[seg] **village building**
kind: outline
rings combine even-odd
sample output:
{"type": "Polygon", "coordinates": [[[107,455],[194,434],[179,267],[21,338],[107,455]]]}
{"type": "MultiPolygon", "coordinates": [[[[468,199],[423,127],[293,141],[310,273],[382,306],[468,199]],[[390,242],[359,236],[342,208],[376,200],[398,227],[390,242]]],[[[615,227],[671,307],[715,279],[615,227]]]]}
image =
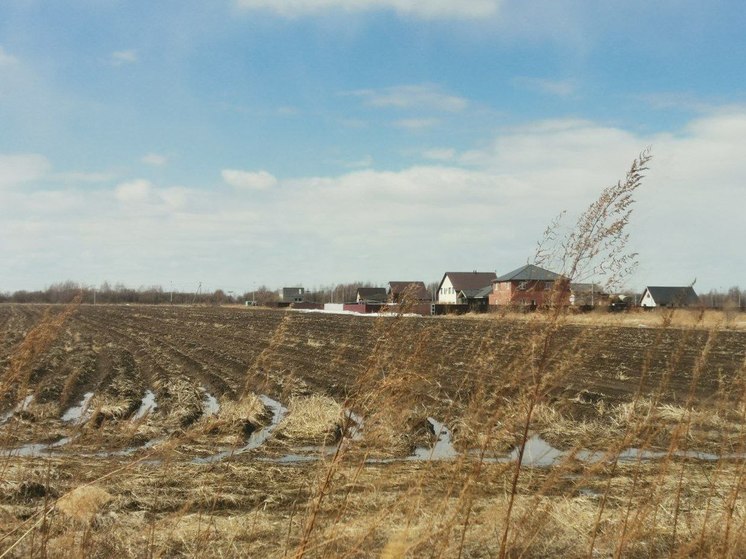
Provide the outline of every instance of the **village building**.
{"type": "Polygon", "coordinates": [[[383,303],[387,302],[388,295],[385,287],[361,287],[357,289],[356,296],[356,303],[383,303]]]}
{"type": "Polygon", "coordinates": [[[443,277],[438,287],[437,298],[438,303],[447,304],[468,304],[469,300],[473,299],[479,295],[483,290],[487,289],[491,291],[492,283],[497,277],[496,272],[446,272],[443,277]]]}
{"type": "Polygon", "coordinates": [[[610,303],[610,297],[599,284],[592,283],[571,283],[569,301],[570,305],[580,308],[594,308],[600,306],[608,306],[610,303]]]}
{"type": "Polygon", "coordinates": [[[698,306],[700,302],[699,298],[694,290],[692,286],[649,286],[645,288],[640,301],[640,306],[647,309],[659,307],[673,308],[698,306]]]}
{"type": "Polygon", "coordinates": [[[304,301],[304,287],[282,287],[282,302],[287,303],[299,303],[304,301]]]}
{"type": "Polygon", "coordinates": [[[430,303],[432,298],[423,281],[390,281],[388,289],[388,302],[396,304],[402,302],[405,297],[411,302],[425,302],[430,303]]]}
{"type": "Polygon", "coordinates": [[[531,264],[527,264],[495,279],[492,284],[492,291],[489,296],[489,305],[534,308],[548,306],[555,304],[569,304],[570,289],[568,279],[561,275],[531,264]]]}

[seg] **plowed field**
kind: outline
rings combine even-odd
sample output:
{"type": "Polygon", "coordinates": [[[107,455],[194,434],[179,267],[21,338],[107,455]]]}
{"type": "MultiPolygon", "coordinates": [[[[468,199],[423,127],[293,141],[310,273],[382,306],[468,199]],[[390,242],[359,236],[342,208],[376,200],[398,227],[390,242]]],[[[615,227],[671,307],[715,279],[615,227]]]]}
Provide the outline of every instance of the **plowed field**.
{"type": "MultiPolygon", "coordinates": [[[[688,460],[698,451],[709,468],[720,468],[725,457],[742,462],[743,394],[746,332],[714,329],[561,324],[550,328],[542,319],[370,317],[241,308],[148,306],[83,306],[72,308],[25,305],[0,305],[0,370],[4,371],[0,418],[1,471],[0,554],[65,556],[72,548],[93,554],[220,556],[378,556],[393,541],[401,522],[413,524],[402,545],[410,557],[442,545],[440,556],[452,556],[451,536],[431,541],[449,518],[466,526],[460,504],[452,511],[447,504],[469,488],[478,529],[461,543],[473,557],[494,555],[497,543],[480,531],[491,499],[505,495],[505,481],[516,461],[510,450],[520,441],[526,386],[537,387],[530,434],[560,451],[604,452],[618,439],[623,447],[647,449],[634,470],[668,484],[651,459],[653,450],[688,460]],[[106,494],[87,517],[83,504],[69,512],[56,499],[89,482],[106,494]],[[481,455],[483,472],[464,485],[470,457],[481,455]],[[634,429],[639,406],[646,408],[647,423],[634,429]],[[413,523],[413,507],[434,517],[413,523]],[[684,415],[688,425],[683,448],[678,434],[684,415]],[[33,537],[20,537],[34,525],[33,537]]],[[[551,479],[553,468],[538,468],[521,490],[538,498],[580,498],[630,480],[623,465],[570,480],[551,479]]],[[[592,469],[598,460],[571,458],[580,470],[592,469]]]]}

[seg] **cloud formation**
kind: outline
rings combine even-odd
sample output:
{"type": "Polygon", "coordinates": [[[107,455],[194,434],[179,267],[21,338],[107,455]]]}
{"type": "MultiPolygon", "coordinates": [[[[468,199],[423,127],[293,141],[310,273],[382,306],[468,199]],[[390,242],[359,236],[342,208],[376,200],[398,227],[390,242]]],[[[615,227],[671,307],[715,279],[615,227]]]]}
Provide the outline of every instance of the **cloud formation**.
{"type": "Polygon", "coordinates": [[[432,84],[422,84],[418,85],[403,85],[378,89],[363,89],[344,93],[344,94],[361,98],[366,105],[381,108],[431,110],[456,113],[465,110],[468,106],[468,101],[464,98],[442,92],[441,88],[432,84]]]}
{"type": "Polygon", "coordinates": [[[143,179],[132,180],[134,181],[123,182],[116,186],[115,191],[115,196],[120,202],[129,203],[141,203],[149,200],[153,186],[151,182],[143,179]]]}
{"type": "MultiPolygon", "coordinates": [[[[686,283],[696,277],[705,285],[735,282],[733,263],[740,257],[738,241],[745,234],[739,201],[743,199],[746,162],[739,156],[746,148],[746,110],[731,110],[698,118],[676,133],[644,135],[586,120],[545,120],[504,129],[485,148],[461,154],[443,147],[430,154],[444,162],[395,170],[365,169],[334,176],[314,176],[280,180],[266,171],[222,170],[223,181],[235,188],[222,191],[159,184],[138,178],[88,192],[64,183],[48,189],[0,189],[0,235],[15,241],[3,254],[20,268],[32,254],[46,283],[67,277],[94,282],[107,279],[135,284],[164,282],[173,277],[208,279],[216,286],[240,289],[253,280],[279,286],[287,281],[325,282],[361,279],[381,282],[398,276],[434,280],[446,269],[510,270],[529,259],[546,224],[563,208],[577,215],[602,189],[622,178],[632,159],[650,143],[655,157],[639,195],[631,226],[633,248],[640,252],[641,267],[631,286],[659,283],[686,283]],[[69,272],[55,264],[61,254],[82,254],[87,251],[97,255],[88,262],[82,255],[69,272]],[[273,189],[273,197],[245,196],[245,191],[273,189]],[[43,249],[53,238],[57,253],[43,249]]],[[[35,155],[0,157],[3,185],[35,184],[44,179],[49,167],[44,157],[35,155]]],[[[1,288],[22,288],[20,277],[1,288]]]]}
{"type": "Polygon", "coordinates": [[[249,10],[268,10],[280,16],[289,18],[318,13],[329,10],[343,10],[351,12],[356,12],[378,10],[392,10],[401,15],[425,19],[441,19],[445,18],[474,19],[493,16],[498,13],[502,0],[429,0],[425,1],[415,0],[324,0],[236,0],[236,4],[239,8],[249,10]]]}
{"type": "Polygon", "coordinates": [[[111,63],[116,66],[127,64],[131,64],[138,61],[138,56],[136,50],[123,50],[113,52],[111,56],[111,63]]]}
{"type": "Polygon", "coordinates": [[[0,188],[4,188],[17,186],[37,180],[45,176],[51,168],[49,161],[43,156],[38,154],[0,154],[0,188]]]}
{"type": "Polygon", "coordinates": [[[520,88],[538,92],[549,95],[560,97],[570,97],[577,93],[578,86],[576,81],[571,79],[554,79],[531,77],[516,77],[511,81],[514,85],[520,88]]]}
{"type": "Polygon", "coordinates": [[[146,164],[159,167],[164,166],[168,163],[168,157],[164,155],[155,153],[150,153],[142,157],[141,161],[146,164]]]}
{"type": "Polygon", "coordinates": [[[273,175],[263,170],[257,172],[253,172],[230,169],[225,169],[221,171],[221,176],[226,183],[237,189],[244,190],[264,190],[269,189],[277,185],[278,181],[273,175]]]}

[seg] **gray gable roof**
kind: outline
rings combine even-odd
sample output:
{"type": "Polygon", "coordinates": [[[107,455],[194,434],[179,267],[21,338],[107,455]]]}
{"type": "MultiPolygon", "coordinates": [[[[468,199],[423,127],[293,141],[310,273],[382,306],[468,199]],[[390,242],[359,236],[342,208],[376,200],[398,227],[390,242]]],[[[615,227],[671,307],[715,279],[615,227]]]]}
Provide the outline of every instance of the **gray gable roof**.
{"type": "Polygon", "coordinates": [[[521,281],[555,281],[561,278],[562,276],[553,272],[531,264],[527,264],[497,278],[494,282],[521,281]]]}
{"type": "Polygon", "coordinates": [[[477,289],[463,289],[458,292],[468,299],[482,299],[487,298],[492,291],[492,286],[488,284],[488,286],[477,289]]]}
{"type": "Polygon", "coordinates": [[[645,288],[650,294],[657,305],[662,306],[674,305],[679,306],[698,305],[700,302],[696,293],[691,286],[649,286],[645,288]]]}

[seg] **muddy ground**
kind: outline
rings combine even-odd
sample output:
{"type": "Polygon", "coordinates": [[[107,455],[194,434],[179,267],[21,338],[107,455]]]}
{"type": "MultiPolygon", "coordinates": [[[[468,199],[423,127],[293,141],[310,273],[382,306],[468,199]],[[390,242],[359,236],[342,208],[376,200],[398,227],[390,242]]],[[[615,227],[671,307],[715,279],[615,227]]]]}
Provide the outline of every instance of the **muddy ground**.
{"type": "MultiPolygon", "coordinates": [[[[4,370],[0,423],[0,444],[3,448],[0,547],[20,556],[75,548],[133,556],[204,555],[283,556],[291,550],[310,556],[378,556],[394,540],[401,521],[412,523],[412,513],[434,515],[429,525],[414,524],[401,545],[412,555],[441,545],[443,557],[454,552],[447,519],[461,525],[464,498],[480,513],[476,540],[464,539],[470,556],[493,556],[501,539],[489,537],[489,506],[504,498],[525,413],[526,386],[538,387],[530,433],[564,452],[553,468],[537,468],[519,484],[523,493],[539,500],[560,496],[594,511],[604,490],[629,484],[628,468],[644,469],[645,484],[670,483],[668,470],[655,469],[652,452],[697,462],[695,479],[708,470],[707,480],[743,463],[743,397],[746,330],[561,324],[555,330],[542,320],[348,316],[242,308],[146,306],[81,306],[76,308],[0,305],[0,370],[4,370]],[[80,530],[74,513],[64,515],[55,500],[88,482],[105,492],[80,530]],[[645,449],[644,462],[592,460],[575,452],[641,449],[645,449]],[[45,532],[36,523],[52,514],[45,532]],[[434,527],[446,540],[431,540],[434,527]],[[33,525],[32,537],[17,538],[33,525]],[[679,434],[683,416],[688,430],[679,434]],[[449,432],[434,430],[442,422],[449,432]]],[[[622,492],[616,498],[629,508],[633,498],[622,492]]]]}

